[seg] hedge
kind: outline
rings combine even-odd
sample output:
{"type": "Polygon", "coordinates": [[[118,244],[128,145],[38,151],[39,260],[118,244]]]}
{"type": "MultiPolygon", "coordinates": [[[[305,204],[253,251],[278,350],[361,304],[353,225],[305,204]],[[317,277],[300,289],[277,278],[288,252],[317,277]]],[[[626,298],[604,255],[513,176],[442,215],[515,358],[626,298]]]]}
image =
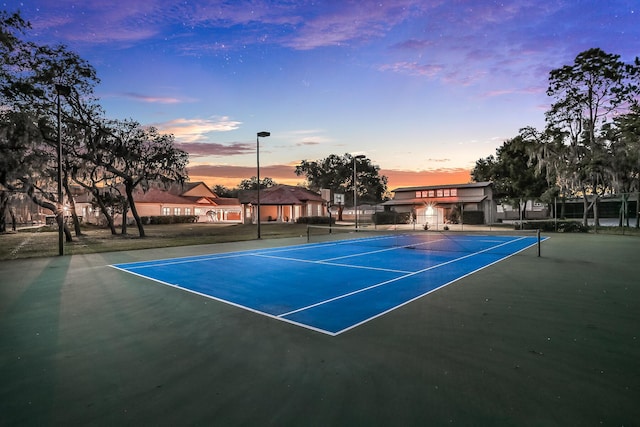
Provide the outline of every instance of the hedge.
{"type": "Polygon", "coordinates": [[[308,217],[301,217],[297,218],[296,223],[301,224],[335,224],[335,219],[334,217],[322,216],[310,216],[308,217]]]}
{"type": "Polygon", "coordinates": [[[388,224],[405,224],[410,222],[411,218],[411,212],[403,212],[399,213],[395,212],[375,212],[372,216],[373,223],[377,225],[388,224]]]}
{"type": "Polygon", "coordinates": [[[198,221],[198,216],[192,215],[160,215],[158,216],[145,216],[141,217],[141,220],[144,225],[172,224],[187,223],[194,223],[198,221]]]}
{"type": "Polygon", "coordinates": [[[484,224],[484,212],[482,211],[464,211],[463,214],[463,224],[474,225],[480,225],[484,224]]]}
{"type": "Polygon", "coordinates": [[[521,229],[524,230],[538,230],[548,232],[570,232],[588,232],[589,228],[579,221],[567,220],[545,220],[543,221],[526,221],[521,223],[515,223],[513,227],[517,230],[521,229]]]}

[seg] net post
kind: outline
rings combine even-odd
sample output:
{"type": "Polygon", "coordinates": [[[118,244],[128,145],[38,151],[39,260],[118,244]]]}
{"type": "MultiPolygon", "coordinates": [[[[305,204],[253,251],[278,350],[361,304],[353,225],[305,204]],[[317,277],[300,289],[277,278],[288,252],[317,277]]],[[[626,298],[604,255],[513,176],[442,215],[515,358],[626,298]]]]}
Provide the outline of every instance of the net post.
{"type": "Polygon", "coordinates": [[[306,235],[307,233],[307,243],[310,243],[310,231],[309,224],[307,224],[306,235]]]}
{"type": "Polygon", "coordinates": [[[538,229],[536,230],[537,240],[537,256],[540,257],[541,255],[541,236],[540,229],[538,229]]]}

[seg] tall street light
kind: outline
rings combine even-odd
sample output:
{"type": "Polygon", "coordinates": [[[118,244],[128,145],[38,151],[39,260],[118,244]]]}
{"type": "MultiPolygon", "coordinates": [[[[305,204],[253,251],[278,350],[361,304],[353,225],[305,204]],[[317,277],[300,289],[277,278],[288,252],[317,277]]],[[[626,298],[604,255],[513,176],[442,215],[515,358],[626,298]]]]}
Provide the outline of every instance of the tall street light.
{"type": "Polygon", "coordinates": [[[257,190],[257,239],[261,239],[261,235],[260,206],[260,173],[259,150],[259,137],[269,137],[271,132],[266,131],[262,131],[257,133],[256,147],[257,147],[257,190]]]}
{"type": "Polygon", "coordinates": [[[358,155],[353,157],[353,162],[354,176],[353,180],[354,184],[354,206],[355,222],[355,226],[357,232],[358,226],[358,220],[357,197],[357,159],[361,159],[367,157],[363,155],[358,155]]]}
{"type": "Polygon", "coordinates": [[[64,222],[63,197],[62,192],[62,151],[61,128],[61,96],[69,96],[71,91],[71,87],[58,84],[56,84],[55,88],[57,95],[57,156],[58,170],[57,183],[58,211],[57,213],[60,219],[58,223],[58,240],[59,254],[60,256],[64,255],[64,238],[63,234],[64,222]]]}

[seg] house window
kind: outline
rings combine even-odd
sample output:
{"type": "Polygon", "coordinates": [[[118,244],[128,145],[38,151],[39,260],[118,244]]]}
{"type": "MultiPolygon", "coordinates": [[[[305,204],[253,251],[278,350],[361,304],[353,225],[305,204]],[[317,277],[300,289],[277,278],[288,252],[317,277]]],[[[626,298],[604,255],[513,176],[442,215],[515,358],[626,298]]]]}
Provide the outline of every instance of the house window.
{"type": "Polygon", "coordinates": [[[185,207],[185,215],[191,215],[191,208],[187,207],[186,209],[185,207]]]}
{"type": "Polygon", "coordinates": [[[415,196],[417,198],[423,197],[422,196],[422,192],[420,191],[416,191],[415,196]]]}
{"type": "Polygon", "coordinates": [[[444,189],[444,197],[449,197],[450,195],[450,190],[448,189],[444,189]]]}
{"type": "Polygon", "coordinates": [[[443,191],[442,189],[438,189],[436,192],[437,197],[443,197],[443,191]]]}
{"type": "Polygon", "coordinates": [[[457,189],[451,189],[450,192],[451,196],[453,197],[457,197],[457,189]]]}
{"type": "Polygon", "coordinates": [[[181,209],[179,207],[175,207],[174,210],[174,215],[180,215],[181,209]]]}
{"type": "Polygon", "coordinates": [[[170,208],[168,207],[163,207],[162,210],[162,215],[166,216],[170,215],[170,208]]]}
{"type": "Polygon", "coordinates": [[[428,197],[435,197],[435,191],[433,190],[429,190],[428,195],[428,197]]]}

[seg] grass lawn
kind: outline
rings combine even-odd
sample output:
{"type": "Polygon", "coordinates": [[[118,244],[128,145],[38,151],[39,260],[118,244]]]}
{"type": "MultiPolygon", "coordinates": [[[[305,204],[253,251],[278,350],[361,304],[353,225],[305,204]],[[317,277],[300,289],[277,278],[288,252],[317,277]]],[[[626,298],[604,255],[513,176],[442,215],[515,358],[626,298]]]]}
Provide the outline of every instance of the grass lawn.
{"type": "MultiPolygon", "coordinates": [[[[551,234],[538,258],[531,249],[486,268],[334,338],[109,268],[109,264],[299,243],[302,229],[288,228],[295,238],[255,240],[255,227],[231,226],[215,230],[252,241],[208,245],[198,239],[214,226],[182,229],[183,237],[199,245],[99,253],[99,238],[92,236],[83,255],[0,260],[0,425],[140,425],[309,426],[470,425],[493,426],[637,425],[640,415],[640,302],[639,237],[595,234],[551,234]]],[[[284,225],[262,227],[265,237],[276,230],[284,225]]],[[[51,249],[55,254],[57,233],[51,233],[51,249]]],[[[164,234],[149,227],[150,240],[164,234]]],[[[108,242],[148,240],[120,237],[108,242]]],[[[324,278],[309,278],[318,287],[324,278]]],[[[27,235],[19,232],[18,244],[27,235]]]]}
{"type": "MultiPolygon", "coordinates": [[[[80,237],[73,236],[73,242],[64,244],[64,253],[70,255],[167,247],[183,246],[253,240],[257,238],[257,225],[195,223],[191,224],[145,225],[146,238],[139,238],[136,226],[129,226],[127,235],[112,235],[108,229],[92,227],[84,227],[80,237]]],[[[42,227],[22,230],[15,233],[0,234],[0,260],[58,255],[58,228],[42,227]]],[[[289,223],[270,223],[261,225],[261,237],[265,239],[292,237],[298,237],[306,234],[306,225],[289,223]]]]}
{"type": "MultiPolygon", "coordinates": [[[[217,243],[250,241],[257,239],[257,226],[250,224],[220,224],[197,223],[191,224],[145,225],[146,238],[139,238],[137,227],[129,226],[127,235],[112,235],[108,229],[84,226],[80,237],[73,236],[73,242],[63,244],[65,255],[72,255],[169,247],[200,245],[217,243]]],[[[24,229],[0,235],[0,260],[5,260],[58,255],[58,233],[56,227],[40,227],[24,229]]],[[[266,239],[297,237],[306,237],[306,225],[291,223],[267,223],[261,225],[261,238],[266,239]]],[[[599,227],[596,233],[605,234],[640,236],[640,230],[633,228],[607,227],[599,227]]],[[[512,229],[511,225],[503,227],[512,229]]]]}

